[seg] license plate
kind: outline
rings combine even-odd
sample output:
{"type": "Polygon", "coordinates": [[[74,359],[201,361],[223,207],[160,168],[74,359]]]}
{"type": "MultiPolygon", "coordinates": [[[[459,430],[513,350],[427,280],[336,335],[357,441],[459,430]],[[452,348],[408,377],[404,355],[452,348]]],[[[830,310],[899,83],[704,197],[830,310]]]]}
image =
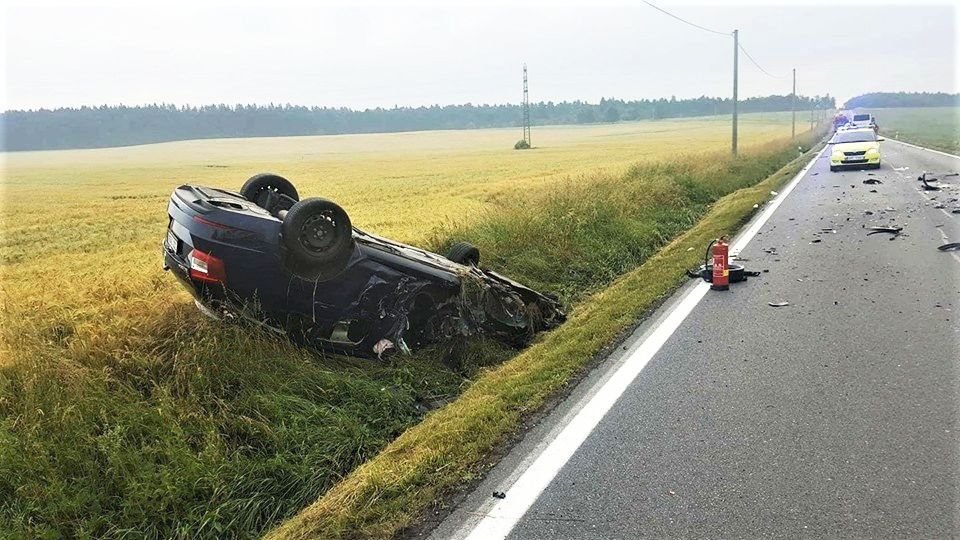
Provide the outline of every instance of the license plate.
{"type": "Polygon", "coordinates": [[[178,239],[172,231],[168,231],[165,241],[166,248],[172,252],[176,254],[178,246],[178,239]]]}
{"type": "Polygon", "coordinates": [[[852,162],[863,161],[866,159],[862,156],[848,156],[850,157],[846,157],[845,156],[844,161],[852,162]]]}

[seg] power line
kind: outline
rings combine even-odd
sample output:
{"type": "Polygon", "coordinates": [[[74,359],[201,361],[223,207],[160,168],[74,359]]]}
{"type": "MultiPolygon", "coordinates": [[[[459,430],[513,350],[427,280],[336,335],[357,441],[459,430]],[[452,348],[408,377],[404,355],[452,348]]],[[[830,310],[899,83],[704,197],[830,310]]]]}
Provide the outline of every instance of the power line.
{"type": "Polygon", "coordinates": [[[732,35],[728,32],[724,32],[718,31],[708,28],[702,26],[684,19],[665,10],[646,0],[643,0],[644,3],[673,18],[696,28],[709,32],[720,35],[728,36],[732,35]]]}
{"type": "Polygon", "coordinates": [[[742,45],[739,45],[740,50],[744,53],[749,60],[762,72],[768,76],[772,78],[779,79],[783,79],[786,77],[771,74],[762,67],[759,64],[746,50],[742,45]]]}

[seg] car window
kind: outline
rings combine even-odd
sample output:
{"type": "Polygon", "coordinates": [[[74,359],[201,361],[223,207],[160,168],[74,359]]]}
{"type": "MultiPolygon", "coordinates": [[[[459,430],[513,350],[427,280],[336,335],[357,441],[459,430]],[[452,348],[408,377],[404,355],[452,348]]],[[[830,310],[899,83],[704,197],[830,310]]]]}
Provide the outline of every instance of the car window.
{"type": "Polygon", "coordinates": [[[870,115],[868,114],[865,114],[861,115],[855,115],[854,117],[854,121],[866,121],[870,120],[870,115]]]}
{"type": "Polygon", "coordinates": [[[876,135],[873,131],[861,130],[853,131],[837,132],[834,138],[834,143],[872,142],[876,140],[876,135]]]}

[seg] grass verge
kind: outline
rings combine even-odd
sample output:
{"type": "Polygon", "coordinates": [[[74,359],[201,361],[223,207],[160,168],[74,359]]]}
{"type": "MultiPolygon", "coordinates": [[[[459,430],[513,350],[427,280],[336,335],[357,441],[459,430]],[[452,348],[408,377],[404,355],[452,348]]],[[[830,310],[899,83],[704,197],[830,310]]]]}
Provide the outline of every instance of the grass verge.
{"type": "MultiPolygon", "coordinates": [[[[732,234],[753,214],[753,205],[769,198],[769,192],[789,180],[811,157],[804,155],[752,187],[743,187],[719,199],[701,221],[605,289],[586,297],[577,305],[568,322],[508,362],[487,371],[454,402],[428,415],[424,421],[408,430],[311,505],[266,536],[273,540],[316,538],[389,538],[412,523],[427,506],[470,478],[483,457],[520,425],[525,415],[541,407],[547,398],[565,386],[592,358],[655,303],[673,291],[684,279],[684,269],[697,265],[705,245],[720,234],[732,234]]],[[[601,197],[593,187],[581,190],[574,186],[543,201],[542,211],[526,213],[520,208],[507,209],[498,219],[490,220],[473,231],[482,245],[509,246],[510,259],[498,261],[544,286],[570,286],[565,292],[575,298],[583,283],[592,283],[598,277],[588,268],[601,268],[615,274],[620,268],[616,254],[631,243],[631,236],[659,232],[628,227],[629,206],[609,205],[609,197],[644,201],[639,207],[652,213],[669,207],[670,195],[656,195],[663,200],[648,200],[647,190],[631,189],[630,175],[648,174],[652,171],[641,168],[630,171],[626,178],[600,187],[601,197]],[[590,241],[597,228],[606,230],[607,242],[613,229],[626,237],[623,243],[606,247],[590,241]],[[592,256],[613,263],[599,266],[570,264],[592,256]],[[565,213],[572,222],[556,221],[556,209],[574,209],[565,213]],[[527,215],[528,223],[522,227],[504,227],[527,215]],[[537,235],[538,241],[527,241],[527,235],[537,235]]],[[[668,166],[660,171],[694,199],[710,200],[712,187],[720,191],[740,175],[721,175],[713,187],[709,182],[687,182],[682,172],[668,166]]],[[[658,231],[665,237],[673,229],[658,231]]],[[[686,218],[696,220],[695,212],[686,218]]]]}

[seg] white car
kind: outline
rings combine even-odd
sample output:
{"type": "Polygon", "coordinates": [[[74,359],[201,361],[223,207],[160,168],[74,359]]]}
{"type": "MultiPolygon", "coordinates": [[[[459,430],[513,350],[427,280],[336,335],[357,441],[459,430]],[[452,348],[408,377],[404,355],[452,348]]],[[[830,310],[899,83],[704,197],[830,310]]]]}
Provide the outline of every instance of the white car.
{"type": "Polygon", "coordinates": [[[876,123],[872,114],[866,113],[858,113],[853,115],[849,126],[851,129],[862,128],[876,129],[876,123]]]}

